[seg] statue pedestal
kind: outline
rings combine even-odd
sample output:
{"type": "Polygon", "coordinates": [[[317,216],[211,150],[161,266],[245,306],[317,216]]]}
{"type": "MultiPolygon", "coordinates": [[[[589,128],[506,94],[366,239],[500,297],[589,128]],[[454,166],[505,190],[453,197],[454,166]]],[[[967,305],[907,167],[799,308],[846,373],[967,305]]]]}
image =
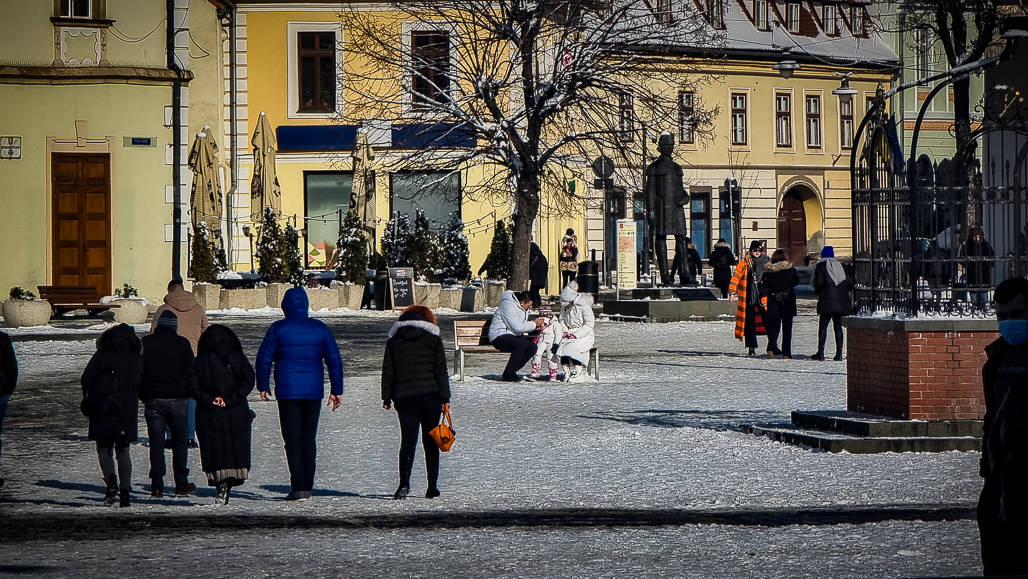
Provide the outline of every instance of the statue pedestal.
{"type": "Polygon", "coordinates": [[[847,410],[901,419],[924,420],[981,420],[985,412],[981,373],[986,358],[984,348],[998,337],[996,320],[979,319],[949,319],[907,320],[848,317],[843,320],[847,328],[847,410]]]}

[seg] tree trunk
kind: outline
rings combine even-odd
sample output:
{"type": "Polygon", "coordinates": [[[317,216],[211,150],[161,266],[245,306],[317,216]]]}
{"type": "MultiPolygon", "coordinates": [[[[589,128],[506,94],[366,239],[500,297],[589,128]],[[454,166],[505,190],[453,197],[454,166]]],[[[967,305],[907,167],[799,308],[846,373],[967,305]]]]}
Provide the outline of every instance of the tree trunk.
{"type": "Polygon", "coordinates": [[[977,225],[978,220],[975,187],[976,166],[974,162],[976,146],[971,137],[970,102],[970,78],[964,78],[953,82],[954,100],[954,126],[956,149],[956,154],[954,160],[956,164],[955,173],[960,180],[960,184],[967,187],[967,202],[964,229],[965,234],[973,227],[977,225]]]}
{"type": "Polygon", "coordinates": [[[514,222],[511,275],[506,289],[520,291],[529,290],[529,258],[532,228],[532,224],[537,216],[539,205],[539,179],[530,176],[518,178],[518,189],[514,222]]]}

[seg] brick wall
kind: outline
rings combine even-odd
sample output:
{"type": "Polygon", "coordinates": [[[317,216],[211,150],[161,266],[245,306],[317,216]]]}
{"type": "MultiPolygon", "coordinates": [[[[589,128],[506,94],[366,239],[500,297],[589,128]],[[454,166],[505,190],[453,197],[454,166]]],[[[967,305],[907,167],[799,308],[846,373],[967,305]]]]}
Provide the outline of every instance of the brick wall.
{"type": "Polygon", "coordinates": [[[985,410],[981,380],[981,369],[986,359],[984,348],[998,337],[996,331],[987,329],[964,330],[950,328],[933,331],[922,322],[910,328],[868,327],[850,327],[848,334],[847,410],[904,419],[931,420],[980,420],[985,410]]]}

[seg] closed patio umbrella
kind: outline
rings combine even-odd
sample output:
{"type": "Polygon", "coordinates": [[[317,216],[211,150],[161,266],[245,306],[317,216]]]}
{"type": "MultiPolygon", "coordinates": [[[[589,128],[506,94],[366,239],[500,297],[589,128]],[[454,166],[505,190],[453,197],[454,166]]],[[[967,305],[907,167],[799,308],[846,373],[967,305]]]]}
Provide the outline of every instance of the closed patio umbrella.
{"type": "Polygon", "coordinates": [[[261,112],[251,141],[254,157],[254,165],[251,183],[250,217],[252,226],[256,233],[255,237],[259,239],[265,210],[271,208],[277,215],[281,213],[281,192],[276,173],[275,163],[277,144],[273,128],[265,113],[261,112]]]}
{"type": "Polygon", "coordinates": [[[209,131],[197,133],[191,146],[188,157],[188,165],[193,172],[193,182],[190,200],[191,220],[194,227],[200,223],[204,223],[212,236],[220,230],[223,199],[218,171],[218,162],[216,148],[213,137],[209,131]]]}

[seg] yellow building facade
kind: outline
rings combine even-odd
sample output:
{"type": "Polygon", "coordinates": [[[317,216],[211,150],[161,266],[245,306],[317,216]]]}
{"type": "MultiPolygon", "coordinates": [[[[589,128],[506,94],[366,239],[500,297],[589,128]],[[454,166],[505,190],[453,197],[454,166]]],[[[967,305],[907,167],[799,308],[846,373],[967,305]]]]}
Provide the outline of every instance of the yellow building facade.
{"type": "MultiPolygon", "coordinates": [[[[39,285],[89,285],[102,297],[126,282],[138,288],[142,295],[159,299],[172,272],[174,175],[171,112],[175,79],[181,82],[181,159],[178,168],[183,202],[188,202],[191,174],[185,165],[190,136],[210,125],[221,133],[222,29],[218,15],[221,3],[204,0],[174,0],[170,7],[164,2],[137,2],[130,0],[13,0],[5,4],[5,18],[0,21],[0,134],[7,145],[0,167],[5,210],[0,216],[0,243],[6,248],[0,269],[0,290],[19,285],[34,292],[39,285]],[[167,42],[168,17],[178,24],[173,46],[167,42]],[[168,67],[168,50],[172,50],[182,73],[168,67]]],[[[182,276],[187,266],[186,232],[182,233],[182,276]]]]}

